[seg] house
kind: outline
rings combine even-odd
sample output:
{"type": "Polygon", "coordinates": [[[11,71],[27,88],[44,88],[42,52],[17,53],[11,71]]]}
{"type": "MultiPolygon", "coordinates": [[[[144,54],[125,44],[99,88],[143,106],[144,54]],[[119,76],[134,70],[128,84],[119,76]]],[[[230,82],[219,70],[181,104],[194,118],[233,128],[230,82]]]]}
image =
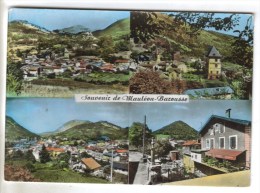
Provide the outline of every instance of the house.
{"type": "Polygon", "coordinates": [[[127,156],[128,154],[128,150],[126,149],[117,149],[116,152],[117,153],[121,156],[127,156]]]}
{"type": "Polygon", "coordinates": [[[251,122],[246,120],[236,119],[228,117],[223,117],[215,115],[212,115],[205,124],[200,131],[201,139],[201,148],[208,150],[205,154],[210,157],[216,158],[222,161],[226,160],[231,162],[234,165],[238,165],[243,166],[250,169],[251,151],[251,122]]]}
{"type": "Polygon", "coordinates": [[[45,149],[50,153],[51,157],[56,157],[60,154],[65,152],[65,149],[62,148],[48,147],[45,149]]]}
{"type": "Polygon", "coordinates": [[[207,54],[206,52],[207,62],[206,60],[207,66],[207,75],[208,79],[219,79],[221,74],[221,59],[222,57],[218,51],[214,46],[210,46],[212,47],[209,47],[207,54]]]}
{"type": "Polygon", "coordinates": [[[114,62],[117,66],[124,65],[129,66],[129,60],[127,59],[118,59],[114,62]]]}
{"type": "Polygon", "coordinates": [[[218,174],[228,173],[231,171],[236,171],[250,168],[251,154],[251,122],[246,120],[230,118],[230,111],[228,117],[224,117],[216,115],[212,115],[204,125],[199,132],[201,136],[201,149],[192,150],[190,155],[184,154],[184,162],[185,168],[199,177],[218,174]]]}
{"type": "Polygon", "coordinates": [[[190,97],[195,98],[210,98],[214,97],[220,99],[231,99],[232,95],[234,92],[232,88],[228,86],[224,86],[226,87],[216,87],[210,88],[192,89],[185,90],[183,94],[189,95],[190,97]]]}
{"type": "Polygon", "coordinates": [[[178,160],[180,160],[180,152],[177,150],[173,150],[169,152],[170,159],[173,161],[178,160]]]}
{"type": "Polygon", "coordinates": [[[101,167],[101,165],[92,158],[84,158],[80,161],[84,164],[84,169],[87,169],[91,171],[92,172],[99,170],[101,167]]]}
{"type": "Polygon", "coordinates": [[[182,145],[182,149],[183,153],[190,154],[191,152],[191,150],[196,149],[200,149],[201,143],[197,140],[189,140],[185,141],[182,145]]]}

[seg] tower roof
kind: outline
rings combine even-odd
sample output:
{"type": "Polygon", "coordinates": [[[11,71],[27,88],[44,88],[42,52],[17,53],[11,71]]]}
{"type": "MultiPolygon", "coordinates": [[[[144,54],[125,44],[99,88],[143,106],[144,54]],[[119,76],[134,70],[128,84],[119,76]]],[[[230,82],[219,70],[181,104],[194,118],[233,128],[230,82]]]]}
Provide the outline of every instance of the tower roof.
{"type": "Polygon", "coordinates": [[[210,46],[206,55],[208,57],[212,57],[221,58],[222,57],[218,51],[214,46],[210,46]]]}

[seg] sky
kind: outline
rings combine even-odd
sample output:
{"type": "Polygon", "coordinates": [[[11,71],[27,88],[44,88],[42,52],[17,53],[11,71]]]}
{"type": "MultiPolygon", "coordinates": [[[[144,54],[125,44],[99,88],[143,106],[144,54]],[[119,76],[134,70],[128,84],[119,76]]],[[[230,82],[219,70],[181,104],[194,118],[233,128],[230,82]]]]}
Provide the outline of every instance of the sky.
{"type": "Polygon", "coordinates": [[[111,24],[121,19],[130,17],[130,13],[127,11],[107,11],[101,10],[103,11],[91,10],[80,10],[58,9],[38,9],[14,8],[9,10],[9,21],[18,20],[26,20],[31,23],[45,28],[49,30],[61,29],[63,28],[70,27],[76,25],[82,25],[94,31],[94,30],[103,29],[107,27],[111,24]]]}
{"type": "Polygon", "coordinates": [[[122,127],[128,127],[134,122],[144,122],[144,117],[146,114],[148,127],[154,131],[175,121],[181,120],[185,122],[195,129],[200,130],[202,125],[204,125],[211,115],[225,116],[225,110],[231,107],[231,118],[234,118],[246,120],[251,120],[251,102],[246,100],[193,100],[188,103],[77,103],[71,98],[68,99],[64,98],[7,98],[6,115],[12,117],[14,120],[27,129],[35,133],[40,133],[52,131],[55,131],[65,123],[72,120],[86,120],[94,122],[101,121],[107,121],[122,127]]]}
{"type": "MultiPolygon", "coordinates": [[[[49,30],[60,29],[73,26],[74,25],[82,25],[92,30],[92,31],[105,28],[111,24],[121,19],[130,17],[130,11],[109,11],[101,10],[103,11],[91,10],[81,10],[59,9],[43,9],[13,8],[9,10],[9,21],[18,20],[26,20],[31,23],[38,25],[45,28],[49,30]]],[[[240,25],[236,27],[236,29],[226,32],[222,31],[220,32],[225,33],[231,35],[238,35],[233,33],[234,30],[240,30],[244,28],[248,17],[252,15],[248,14],[239,14],[240,18],[240,25]]],[[[231,14],[225,13],[219,13],[215,16],[220,18],[231,14]]]]}

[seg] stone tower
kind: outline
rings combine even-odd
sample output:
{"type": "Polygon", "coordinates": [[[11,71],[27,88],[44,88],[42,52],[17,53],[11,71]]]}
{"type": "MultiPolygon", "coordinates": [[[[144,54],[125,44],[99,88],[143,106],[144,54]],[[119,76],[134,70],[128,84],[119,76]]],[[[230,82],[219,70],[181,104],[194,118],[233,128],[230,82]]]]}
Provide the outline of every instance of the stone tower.
{"type": "Polygon", "coordinates": [[[221,59],[222,57],[218,51],[214,46],[210,46],[208,51],[206,55],[207,59],[207,75],[208,79],[219,79],[221,74],[221,59]]]}

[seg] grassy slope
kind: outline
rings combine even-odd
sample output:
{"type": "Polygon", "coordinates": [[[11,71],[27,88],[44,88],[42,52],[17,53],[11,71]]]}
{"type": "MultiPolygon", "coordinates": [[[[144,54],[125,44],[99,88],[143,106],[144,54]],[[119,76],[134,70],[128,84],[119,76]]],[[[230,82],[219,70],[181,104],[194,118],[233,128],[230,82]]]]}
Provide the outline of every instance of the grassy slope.
{"type": "Polygon", "coordinates": [[[127,139],[127,130],[114,125],[106,122],[98,122],[94,123],[92,122],[89,122],[77,125],[76,125],[65,131],[57,134],[53,134],[56,136],[69,138],[84,139],[82,140],[90,139],[94,139],[98,136],[105,135],[111,138],[112,139],[127,139]]]}
{"type": "Polygon", "coordinates": [[[217,32],[207,31],[202,31],[200,35],[198,36],[197,41],[197,46],[194,47],[199,50],[200,50],[201,54],[204,54],[207,49],[208,46],[211,45],[215,46],[219,51],[221,55],[225,57],[229,57],[231,54],[230,52],[231,48],[231,44],[232,44],[234,40],[232,36],[223,34],[217,32]]]}
{"type": "Polygon", "coordinates": [[[108,183],[108,181],[104,179],[99,178],[90,176],[82,176],[81,174],[74,172],[70,170],[66,170],[50,169],[44,169],[40,170],[37,170],[37,171],[33,173],[34,177],[41,180],[45,182],[58,182],[77,183],[108,183]]]}
{"type": "Polygon", "coordinates": [[[10,141],[18,139],[30,137],[29,138],[39,137],[39,136],[31,132],[20,125],[16,122],[10,117],[7,116],[6,119],[6,128],[5,132],[6,132],[5,136],[8,141],[10,141]]]}
{"type": "MultiPolygon", "coordinates": [[[[78,183],[109,183],[107,180],[95,177],[89,176],[84,176],[68,169],[58,169],[54,167],[52,162],[45,163],[45,164],[37,162],[33,165],[35,169],[35,172],[31,172],[32,176],[37,179],[44,182],[57,182],[78,183]]],[[[20,160],[15,160],[9,161],[11,160],[6,160],[6,164],[12,165],[19,168],[25,168],[27,163],[30,163],[27,161],[22,159],[20,160]]]]}
{"type": "Polygon", "coordinates": [[[115,39],[117,39],[121,36],[123,35],[130,34],[130,18],[126,18],[126,19],[119,20],[116,22],[112,24],[103,30],[99,30],[95,32],[93,32],[93,35],[97,37],[106,36],[111,36],[115,39]]]}

